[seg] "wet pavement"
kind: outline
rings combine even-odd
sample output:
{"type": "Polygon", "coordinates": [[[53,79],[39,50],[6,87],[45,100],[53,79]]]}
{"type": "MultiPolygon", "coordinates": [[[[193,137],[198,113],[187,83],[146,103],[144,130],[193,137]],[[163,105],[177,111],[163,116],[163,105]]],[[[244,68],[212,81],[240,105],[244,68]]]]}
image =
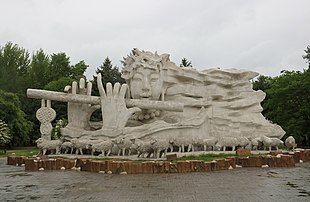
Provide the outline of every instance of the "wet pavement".
{"type": "Polygon", "coordinates": [[[233,170],[219,171],[203,173],[169,174],[158,174],[114,175],[74,171],[51,171],[25,172],[23,167],[19,167],[6,165],[6,159],[0,159],[0,201],[310,201],[310,163],[299,164],[294,168],[238,168],[233,170]]]}

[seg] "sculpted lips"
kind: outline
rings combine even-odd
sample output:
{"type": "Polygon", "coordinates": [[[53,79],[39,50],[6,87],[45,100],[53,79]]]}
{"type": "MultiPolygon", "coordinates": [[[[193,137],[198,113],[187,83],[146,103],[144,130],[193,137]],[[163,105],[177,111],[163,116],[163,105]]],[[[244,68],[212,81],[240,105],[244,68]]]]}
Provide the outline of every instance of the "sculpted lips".
{"type": "Polygon", "coordinates": [[[140,98],[150,98],[151,97],[151,93],[149,92],[145,92],[140,94],[140,98]]]}

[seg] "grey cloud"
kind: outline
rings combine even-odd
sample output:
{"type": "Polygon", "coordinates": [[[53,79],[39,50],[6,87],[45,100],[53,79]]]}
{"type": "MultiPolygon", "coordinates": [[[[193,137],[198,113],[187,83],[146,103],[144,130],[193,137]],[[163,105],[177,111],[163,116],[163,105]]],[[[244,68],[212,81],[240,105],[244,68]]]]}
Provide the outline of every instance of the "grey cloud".
{"type": "Polygon", "coordinates": [[[309,8],[310,1],[304,0],[295,1],[285,0],[254,0],[250,1],[240,0],[220,0],[216,1],[196,0],[159,0],[155,1],[139,0],[128,1],[124,0],[104,1],[94,0],[90,1],[74,0],[43,1],[37,0],[26,1],[20,0],[2,0],[1,5],[3,12],[0,13],[0,44],[2,45],[9,41],[16,43],[32,51],[42,48],[49,53],[64,51],[71,57],[72,63],[84,60],[91,66],[87,72],[88,79],[94,74],[95,70],[103,61],[105,57],[109,56],[115,65],[121,66],[119,61],[130,52],[133,47],[163,53],[170,53],[173,61],[178,65],[182,57],[186,57],[199,69],[211,67],[232,67],[253,70],[266,75],[275,76],[279,74],[282,69],[290,69],[301,70],[307,66],[302,57],[303,51],[309,44],[310,28],[307,24],[310,20],[309,8]]]}

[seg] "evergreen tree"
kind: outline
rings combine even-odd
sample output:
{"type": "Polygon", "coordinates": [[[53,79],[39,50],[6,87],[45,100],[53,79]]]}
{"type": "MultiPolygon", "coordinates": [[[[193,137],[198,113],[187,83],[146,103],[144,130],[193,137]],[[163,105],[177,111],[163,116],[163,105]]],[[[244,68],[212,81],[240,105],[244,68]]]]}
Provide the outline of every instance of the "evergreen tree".
{"type": "Polygon", "coordinates": [[[310,67],[310,46],[307,46],[306,50],[304,50],[306,54],[302,56],[306,61],[307,59],[307,63],[309,63],[309,69],[310,67]]]}
{"type": "Polygon", "coordinates": [[[18,93],[24,93],[26,86],[26,81],[30,60],[28,51],[23,48],[21,48],[16,44],[9,42],[4,45],[4,47],[0,47],[0,89],[11,92],[18,93]]]}
{"type": "Polygon", "coordinates": [[[70,77],[71,72],[70,59],[65,53],[59,53],[55,54],[52,54],[51,57],[51,61],[49,66],[48,75],[48,81],[54,81],[59,79],[63,77],[70,77]]]}
{"type": "Polygon", "coordinates": [[[43,88],[49,81],[49,76],[48,74],[50,62],[50,58],[47,54],[46,55],[42,49],[40,49],[33,54],[31,60],[29,72],[29,86],[32,88],[43,88]]]}
{"type": "Polygon", "coordinates": [[[90,66],[86,64],[84,60],[81,60],[81,61],[71,67],[70,74],[70,78],[74,79],[78,81],[79,79],[84,77],[85,78],[84,74],[86,70],[86,69],[90,66]]]}
{"type": "Polygon", "coordinates": [[[181,62],[180,67],[192,67],[191,61],[189,61],[185,58],[182,58],[181,62]]]}
{"type": "Polygon", "coordinates": [[[93,87],[92,94],[95,95],[99,95],[99,93],[97,85],[97,74],[101,73],[102,77],[102,81],[104,88],[108,82],[112,83],[113,85],[118,82],[122,84],[123,83],[125,82],[123,78],[121,78],[121,74],[117,66],[115,66],[113,67],[112,61],[107,57],[104,61],[102,65],[96,70],[96,75],[93,76],[93,79],[92,84],[93,82],[93,87]]]}

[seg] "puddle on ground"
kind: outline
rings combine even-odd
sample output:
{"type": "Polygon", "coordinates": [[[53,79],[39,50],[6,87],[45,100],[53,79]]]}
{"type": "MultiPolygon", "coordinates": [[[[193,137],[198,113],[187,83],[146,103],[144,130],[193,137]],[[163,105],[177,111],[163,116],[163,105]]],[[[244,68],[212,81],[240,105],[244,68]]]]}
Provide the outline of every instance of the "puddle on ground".
{"type": "Polygon", "coordinates": [[[297,188],[299,187],[295,184],[290,182],[287,182],[287,184],[285,184],[293,188],[297,188]]]}
{"type": "Polygon", "coordinates": [[[23,176],[21,177],[26,176],[32,176],[32,174],[24,172],[19,173],[11,174],[10,173],[9,177],[12,177],[23,176]]]}

